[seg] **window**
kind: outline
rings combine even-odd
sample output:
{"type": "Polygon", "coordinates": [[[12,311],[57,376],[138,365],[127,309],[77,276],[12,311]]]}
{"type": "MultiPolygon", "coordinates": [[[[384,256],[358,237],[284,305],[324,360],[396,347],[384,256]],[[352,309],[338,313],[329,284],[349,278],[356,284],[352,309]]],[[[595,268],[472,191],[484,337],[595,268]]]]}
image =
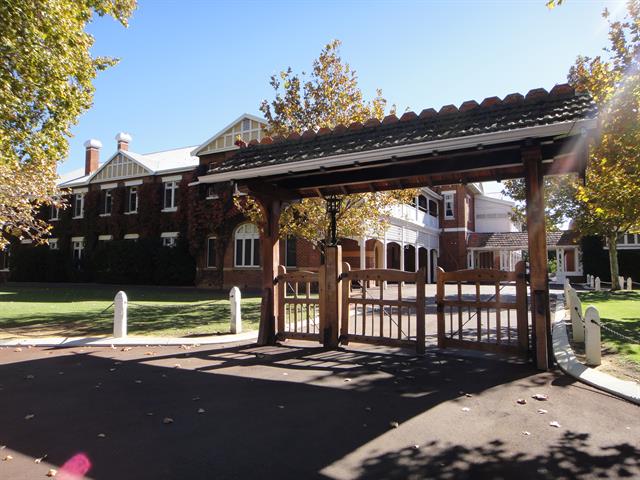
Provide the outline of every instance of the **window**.
{"type": "Polygon", "coordinates": [[[73,195],[73,218],[82,218],[84,213],[84,193],[77,193],[73,195]]]}
{"type": "Polygon", "coordinates": [[[215,199],[219,198],[215,191],[214,185],[208,185],[206,189],[206,199],[215,199]]]}
{"type": "Polygon", "coordinates": [[[72,237],[72,253],[73,257],[72,257],[75,262],[79,262],[82,258],[84,247],[84,237],[72,237]]]}
{"type": "Polygon", "coordinates": [[[211,237],[207,239],[207,249],[206,268],[216,268],[216,237],[211,237]]]}
{"type": "Polygon", "coordinates": [[[236,231],[235,236],[235,267],[259,267],[260,263],[260,254],[259,233],[257,227],[253,224],[242,224],[236,231]]]}
{"type": "Polygon", "coordinates": [[[297,243],[295,237],[290,236],[285,239],[285,266],[290,267],[297,267],[297,243]]]}
{"type": "Polygon", "coordinates": [[[419,195],[418,198],[418,208],[420,211],[427,212],[428,210],[428,202],[427,198],[423,195],[419,195]]]}
{"type": "Polygon", "coordinates": [[[51,250],[59,250],[59,246],[58,239],[56,238],[50,238],[48,241],[50,251],[51,250]]]}
{"type": "Polygon", "coordinates": [[[3,249],[5,250],[0,250],[0,271],[8,271],[9,269],[9,252],[8,248],[3,249]]]}
{"type": "Polygon", "coordinates": [[[113,197],[111,189],[102,190],[102,215],[110,215],[112,211],[113,197]]]}
{"type": "Polygon", "coordinates": [[[162,245],[165,247],[174,248],[177,244],[177,242],[178,232],[165,232],[161,234],[162,241],[162,245]]]}
{"type": "Polygon", "coordinates": [[[60,209],[54,205],[51,205],[50,208],[50,220],[53,221],[59,220],[59,217],[60,209]]]}
{"type": "Polygon", "coordinates": [[[138,209],[138,186],[132,186],[128,188],[127,199],[127,213],[137,213],[138,209]]]}
{"type": "Polygon", "coordinates": [[[454,219],[454,192],[448,192],[443,194],[444,198],[444,219],[454,219]]]}
{"type": "Polygon", "coordinates": [[[168,211],[176,210],[177,206],[177,199],[178,181],[169,181],[164,183],[164,209],[168,211]]]}
{"type": "Polygon", "coordinates": [[[436,201],[430,200],[428,201],[429,207],[429,214],[432,216],[437,217],[438,215],[438,204],[436,201]]]}

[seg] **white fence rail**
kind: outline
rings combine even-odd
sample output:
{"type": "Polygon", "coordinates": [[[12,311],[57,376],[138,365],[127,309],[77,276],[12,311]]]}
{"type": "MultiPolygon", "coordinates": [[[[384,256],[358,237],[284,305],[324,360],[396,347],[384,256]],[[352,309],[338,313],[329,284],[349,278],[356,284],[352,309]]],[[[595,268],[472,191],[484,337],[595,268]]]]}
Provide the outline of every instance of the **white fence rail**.
{"type": "MultiPolygon", "coordinates": [[[[573,338],[574,342],[585,344],[585,350],[586,364],[590,366],[597,366],[601,364],[601,353],[602,349],[601,338],[601,329],[600,316],[598,310],[593,306],[587,307],[586,311],[583,312],[582,303],[575,289],[567,282],[565,282],[565,301],[566,307],[569,311],[572,327],[573,338]]],[[[600,279],[596,278],[594,282],[594,286],[599,286],[600,279]]],[[[593,280],[592,275],[590,280],[593,280]]]]}

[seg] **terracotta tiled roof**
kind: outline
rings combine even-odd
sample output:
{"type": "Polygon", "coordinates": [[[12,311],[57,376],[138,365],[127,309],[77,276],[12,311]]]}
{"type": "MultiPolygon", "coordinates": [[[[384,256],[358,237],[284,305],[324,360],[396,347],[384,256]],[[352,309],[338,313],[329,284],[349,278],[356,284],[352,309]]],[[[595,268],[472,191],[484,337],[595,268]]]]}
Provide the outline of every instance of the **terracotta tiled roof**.
{"type": "Polygon", "coordinates": [[[324,128],[318,131],[294,132],[288,137],[265,138],[260,144],[250,145],[241,149],[232,157],[211,167],[210,173],[219,173],[294,162],[337,155],[474,135],[514,130],[530,127],[575,121],[596,116],[595,104],[589,95],[577,93],[569,85],[558,85],[549,92],[543,89],[532,90],[525,95],[511,94],[501,100],[497,97],[489,97],[479,104],[474,101],[466,101],[458,108],[452,105],[443,106],[437,113],[434,109],[425,109],[418,115],[413,112],[404,113],[400,119],[394,116],[388,116],[382,122],[372,118],[364,123],[355,123],[348,126],[339,125],[332,130],[324,128]]]}
{"type": "MultiPolygon", "coordinates": [[[[505,248],[515,248],[528,249],[528,237],[527,232],[502,232],[498,233],[471,233],[468,238],[468,248],[498,249],[505,248]]],[[[577,243],[577,236],[575,232],[571,231],[559,231],[555,232],[547,232],[547,247],[562,246],[575,246],[577,243]]]]}

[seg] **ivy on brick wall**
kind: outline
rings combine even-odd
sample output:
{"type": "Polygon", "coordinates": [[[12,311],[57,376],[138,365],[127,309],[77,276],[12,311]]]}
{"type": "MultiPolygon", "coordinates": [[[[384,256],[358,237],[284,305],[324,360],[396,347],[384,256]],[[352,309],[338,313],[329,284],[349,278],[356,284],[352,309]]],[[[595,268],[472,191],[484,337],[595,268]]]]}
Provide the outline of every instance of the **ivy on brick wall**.
{"type": "MultiPolygon", "coordinates": [[[[138,214],[126,215],[127,187],[119,187],[112,190],[112,208],[110,216],[99,216],[103,211],[101,190],[93,190],[85,194],[83,219],[74,221],[71,207],[61,211],[59,220],[55,222],[51,237],[58,238],[58,250],[51,250],[46,246],[12,245],[11,279],[18,281],[91,281],[108,283],[186,285],[193,284],[196,276],[196,258],[206,255],[207,239],[216,235],[216,253],[217,269],[208,272],[214,279],[214,284],[222,286],[224,254],[235,228],[247,219],[234,204],[231,190],[219,192],[219,199],[206,199],[206,186],[189,187],[189,183],[206,172],[206,167],[200,166],[190,175],[185,175],[178,188],[178,210],[174,213],[163,213],[163,183],[144,183],[138,186],[138,214]],[[74,264],[72,258],[71,237],[84,237],[85,245],[81,261],[74,264]],[[177,245],[173,248],[162,247],[161,232],[179,232],[177,245]],[[121,240],[127,233],[138,233],[141,237],[137,242],[121,240]],[[99,235],[112,235],[114,240],[98,242],[99,235]]],[[[42,211],[41,216],[47,220],[49,211],[42,211]]]]}

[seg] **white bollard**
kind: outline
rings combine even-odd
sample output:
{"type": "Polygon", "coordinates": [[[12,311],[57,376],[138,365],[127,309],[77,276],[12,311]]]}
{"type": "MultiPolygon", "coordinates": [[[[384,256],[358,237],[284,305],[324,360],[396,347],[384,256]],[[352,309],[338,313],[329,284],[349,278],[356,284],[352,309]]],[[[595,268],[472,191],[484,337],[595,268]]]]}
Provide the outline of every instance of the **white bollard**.
{"type": "Polygon", "coordinates": [[[582,307],[581,302],[579,298],[575,289],[571,289],[570,294],[571,298],[570,305],[571,305],[570,316],[572,326],[572,330],[573,340],[576,342],[583,342],[585,337],[584,336],[584,325],[582,319],[582,307]]]}
{"type": "Polygon", "coordinates": [[[230,329],[231,333],[242,333],[241,310],[241,293],[238,287],[235,286],[231,288],[229,295],[231,312],[231,322],[230,329]]]}
{"type": "Polygon", "coordinates": [[[619,289],[624,290],[624,277],[622,276],[618,276],[618,279],[619,289]]]}
{"type": "Polygon", "coordinates": [[[594,306],[589,306],[585,313],[585,324],[586,328],[585,343],[585,352],[587,365],[592,366],[597,366],[601,364],[601,352],[602,348],[601,343],[601,335],[600,318],[598,310],[594,306]]]}
{"type": "Polygon", "coordinates": [[[123,338],[127,336],[127,317],[128,301],[126,293],[123,291],[118,291],[114,299],[114,315],[113,336],[116,338],[123,338]]]}
{"type": "Polygon", "coordinates": [[[564,284],[564,288],[565,308],[570,311],[571,311],[571,293],[570,293],[572,288],[568,279],[569,278],[565,278],[564,284]]]}
{"type": "Polygon", "coordinates": [[[591,285],[591,281],[592,275],[588,274],[587,273],[586,278],[587,284],[591,285]]]}
{"type": "Polygon", "coordinates": [[[599,292],[600,290],[601,292],[601,281],[599,277],[596,277],[595,282],[595,291],[599,292]]]}
{"type": "Polygon", "coordinates": [[[629,291],[632,291],[633,289],[633,284],[632,279],[633,278],[629,277],[627,279],[627,285],[626,289],[629,291]]]}
{"type": "Polygon", "coordinates": [[[589,285],[591,289],[592,287],[592,290],[595,286],[595,280],[593,275],[591,275],[590,278],[589,285]]]}

